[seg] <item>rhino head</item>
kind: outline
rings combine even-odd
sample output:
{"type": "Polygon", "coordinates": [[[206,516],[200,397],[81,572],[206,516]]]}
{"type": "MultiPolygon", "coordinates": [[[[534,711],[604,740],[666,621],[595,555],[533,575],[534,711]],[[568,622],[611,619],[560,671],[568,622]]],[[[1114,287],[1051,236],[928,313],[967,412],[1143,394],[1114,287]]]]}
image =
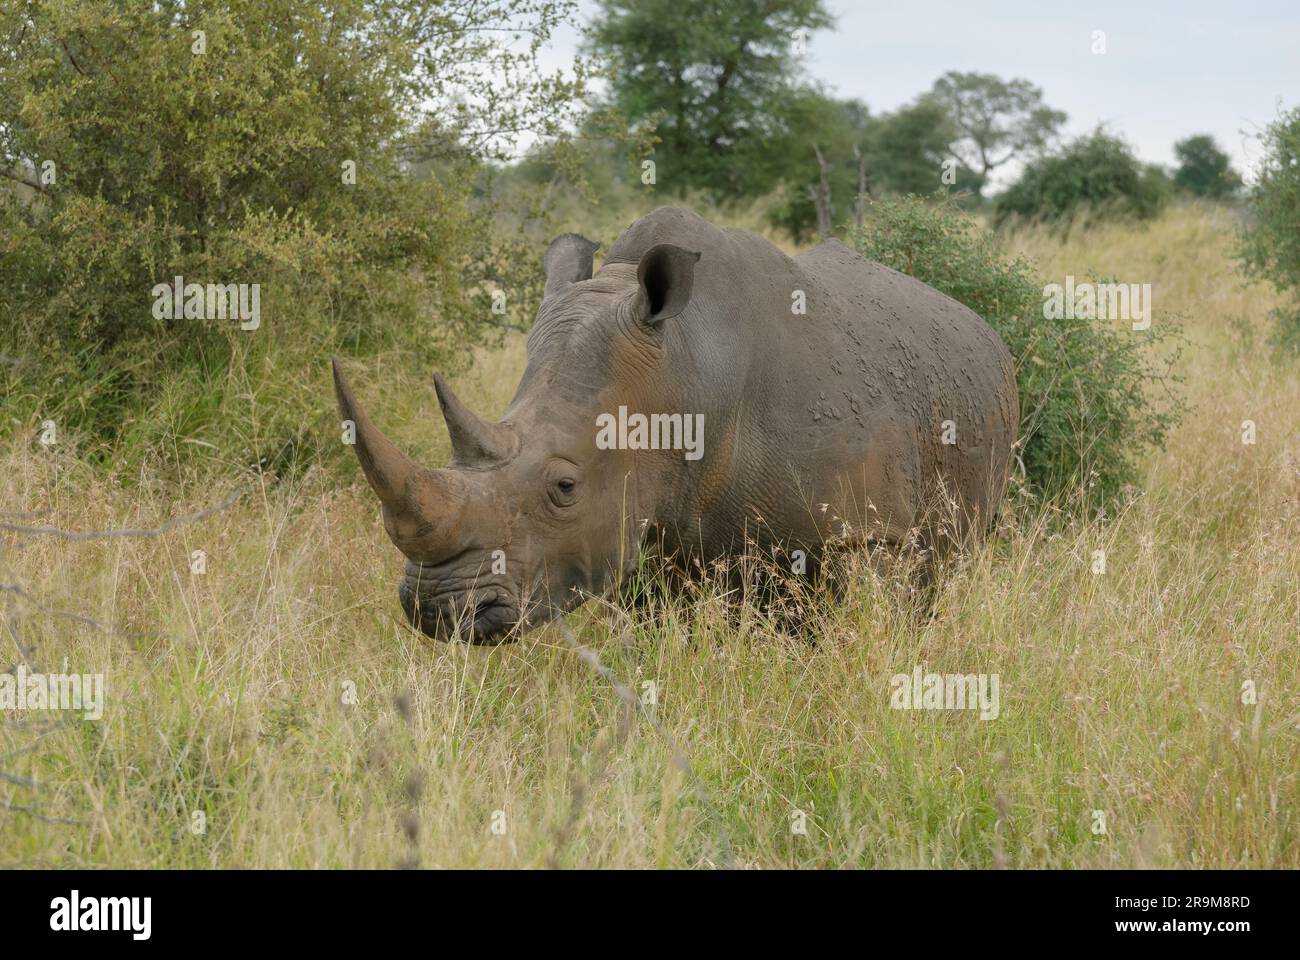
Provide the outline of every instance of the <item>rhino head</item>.
{"type": "Polygon", "coordinates": [[[491,645],[512,640],[578,606],[589,595],[601,595],[634,569],[646,522],[654,516],[665,487],[659,478],[672,467],[659,456],[597,448],[597,417],[620,407],[670,409],[682,399],[665,397],[663,382],[652,370],[663,358],[664,324],[689,304],[697,254],[668,243],[651,247],[637,263],[608,264],[592,279],[595,242],[567,233],[553,241],[545,257],[546,287],[536,323],[529,335],[527,368],[513,400],[499,423],[484,420],[464,406],[440,375],[433,380],[451,441],[452,461],[445,469],[429,469],[413,461],[382,434],[357,401],[336,359],[332,368],[341,416],[355,424],[355,450],[365,476],[381,502],[385,530],[407,560],[399,588],[400,605],[411,624],[430,637],[491,645]]]}

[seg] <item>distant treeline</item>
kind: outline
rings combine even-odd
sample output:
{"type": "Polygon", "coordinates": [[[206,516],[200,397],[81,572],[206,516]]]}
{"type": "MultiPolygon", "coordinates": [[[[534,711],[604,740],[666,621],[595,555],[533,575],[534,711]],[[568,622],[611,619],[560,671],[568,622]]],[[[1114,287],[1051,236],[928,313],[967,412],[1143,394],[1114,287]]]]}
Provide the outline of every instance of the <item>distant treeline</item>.
{"type": "MultiPolygon", "coordinates": [[[[1237,193],[1242,181],[1212,137],[1194,134],[1175,146],[1180,165],[1173,173],[1140,162],[1123,140],[1102,130],[1065,145],[1058,137],[1067,115],[1044,102],[1042,91],[1027,80],[982,73],[948,72],[911,102],[892,112],[874,114],[862,101],[837,99],[806,78],[810,34],[834,25],[821,0],[777,0],[759,5],[747,0],[601,0],[586,47],[593,56],[613,64],[607,95],[595,104],[587,131],[595,141],[609,114],[623,118],[636,135],[635,165],[622,167],[610,153],[593,153],[583,171],[591,182],[643,177],[648,159],[658,188],[677,196],[703,195],[716,202],[773,194],[770,221],[797,239],[840,231],[850,221],[861,227],[867,197],[895,194],[929,195],[940,189],[982,199],[994,174],[1016,161],[1024,167],[1020,180],[994,203],[998,216],[1065,217],[1081,206],[1103,206],[1141,217],[1153,215],[1174,191],[1223,199],[1237,193]]],[[[537,177],[548,177],[554,169],[550,145],[542,145],[531,159],[537,177]]]]}

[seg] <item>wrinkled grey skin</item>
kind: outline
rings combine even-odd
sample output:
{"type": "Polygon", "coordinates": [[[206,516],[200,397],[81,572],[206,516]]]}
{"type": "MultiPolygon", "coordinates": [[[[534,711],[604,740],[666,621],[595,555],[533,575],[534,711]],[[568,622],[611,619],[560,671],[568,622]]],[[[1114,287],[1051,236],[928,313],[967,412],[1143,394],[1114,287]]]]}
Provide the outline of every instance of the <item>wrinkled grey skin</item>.
{"type": "Polygon", "coordinates": [[[749,231],[717,228],[687,210],[663,207],[633,224],[616,240],[598,273],[592,274],[595,244],[571,233],[557,238],[546,253],[546,294],[528,341],[528,364],[513,400],[498,424],[482,420],[461,405],[441,378],[434,379],[455,452],[448,468],[432,471],[414,463],[385,439],[358,405],[335,362],[336,391],[344,418],[357,423],[357,457],[382,503],[386,531],[408,560],[399,593],[411,623],[430,636],[489,644],[511,639],[576,607],[589,595],[605,595],[635,568],[640,550],[652,545],[678,560],[707,562],[740,553],[747,537],[819,560],[829,543],[901,545],[914,537],[937,552],[986,528],[1005,492],[1019,415],[1012,360],[994,331],[972,311],[918,281],[861,257],[834,240],[791,259],[749,231]],[[630,412],[704,414],[704,456],[692,462],[679,450],[598,450],[597,418],[624,405],[630,412]],[[948,420],[956,443],[942,442],[948,420]],[[791,309],[802,295],[807,313],[791,309]]]}

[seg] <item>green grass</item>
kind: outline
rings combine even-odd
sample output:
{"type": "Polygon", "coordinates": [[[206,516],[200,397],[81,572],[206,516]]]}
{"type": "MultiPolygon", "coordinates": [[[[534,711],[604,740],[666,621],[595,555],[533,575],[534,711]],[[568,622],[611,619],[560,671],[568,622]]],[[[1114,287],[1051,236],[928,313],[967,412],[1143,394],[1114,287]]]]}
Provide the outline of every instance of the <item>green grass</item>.
{"type": "MultiPolygon", "coordinates": [[[[277,484],[236,477],[174,491],[151,477],[106,475],[81,461],[74,437],[47,451],[27,436],[0,453],[0,510],[51,510],[30,522],[83,530],[146,525],[213,504],[244,483],[250,492],[231,509],[153,537],[77,541],[0,533],[0,583],[22,585],[32,599],[0,592],[0,613],[11,627],[0,668],[16,660],[15,638],[36,667],[106,673],[109,705],[100,724],[63,715],[0,713],[0,810],[0,865],[159,867],[613,866],[1298,867],[1300,748],[1300,371],[1243,344],[1230,321],[1263,331],[1272,296],[1242,284],[1225,257],[1230,224],[1214,208],[1177,208],[1149,227],[1101,227],[1063,239],[1028,230],[1007,241],[1039,257],[1045,275],[1085,269],[1156,284],[1157,309],[1182,315],[1191,341],[1186,368],[1190,416],[1149,464],[1146,487],[1122,516],[1081,522],[1026,504],[942,581],[932,620],[914,616],[897,581],[879,577],[863,557],[850,560],[850,595],[816,610],[813,643],[783,636],[752,606],[729,612],[714,586],[623,618],[594,603],[568,618],[574,632],[634,692],[653,680],[659,700],[652,713],[698,774],[698,787],[675,766],[670,744],[628,708],[553,627],[492,651],[424,641],[402,622],[395,595],[401,560],[382,532],[375,500],[359,477],[347,487],[320,469],[277,484]],[[981,722],[972,712],[891,710],[889,677],[920,664],[928,671],[1000,674],[1000,718],[981,722]],[[95,617],[112,631],[48,613],[48,609],[95,617]],[[1241,420],[1258,423],[1258,444],[1240,443],[1241,420]],[[190,574],[189,555],[206,550],[207,574],[190,574]],[[1253,680],[1259,703],[1242,704],[1242,681],[1253,680]],[[1095,549],[1107,551],[1106,573],[1090,571],[1095,549]],[[791,833],[796,810],[807,814],[807,835],[791,833]],[[494,811],[504,811],[504,834],[492,832],[494,811]]],[[[424,372],[388,386],[374,412],[395,437],[430,462],[445,455],[445,437],[424,372]]],[[[455,384],[479,412],[500,413],[522,369],[522,343],[515,338],[455,384]]],[[[366,397],[377,371],[356,371],[366,397]]],[[[299,371],[327,390],[324,370],[299,371]]]]}

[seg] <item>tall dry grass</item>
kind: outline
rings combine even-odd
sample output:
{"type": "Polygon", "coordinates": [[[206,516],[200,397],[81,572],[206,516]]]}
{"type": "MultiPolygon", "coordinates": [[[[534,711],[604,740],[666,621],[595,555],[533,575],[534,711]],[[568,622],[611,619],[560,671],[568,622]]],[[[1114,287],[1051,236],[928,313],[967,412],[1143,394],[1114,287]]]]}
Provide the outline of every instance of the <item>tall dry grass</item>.
{"type": "MultiPolygon", "coordinates": [[[[1181,314],[1190,340],[1186,370],[1191,415],[1151,463],[1147,487],[1119,517],[1084,523],[1026,509],[942,582],[932,620],[913,616],[895,584],[857,565],[848,597],[818,609],[814,644],[782,635],[752,606],[730,614],[713,588],[623,618],[593,603],[568,619],[577,635],[629,689],[658,694],[649,710],[689,760],[697,785],[673,762],[672,749],[552,628],[493,651],[425,642],[402,623],[394,594],[399,563],[364,484],[339,489],[320,473],[273,487],[251,481],[235,507],[157,536],[75,541],[0,533],[1,669],[20,659],[46,669],[106,673],[109,701],[102,723],[35,712],[0,716],[0,865],[159,867],[710,866],[1300,866],[1296,781],[1300,766],[1300,369],[1272,363],[1259,341],[1271,295],[1243,285],[1226,256],[1231,224],[1218,210],[1187,206],[1146,227],[1099,225],[1066,238],[1026,229],[1007,243],[1038,258],[1046,278],[1093,270],[1155,285],[1157,311],[1181,314]],[[922,664],[928,672],[1000,674],[1000,717],[983,722],[970,712],[891,710],[889,678],[922,664]],[[1240,442],[1244,419],[1257,423],[1258,443],[1240,442]],[[191,551],[202,549],[208,572],[191,574],[191,551]],[[1106,573],[1093,573],[1094,551],[1106,551],[1106,573]],[[1245,680],[1258,692],[1257,703],[1242,703],[1245,680]]],[[[188,490],[182,502],[144,482],[128,491],[81,465],[73,449],[25,444],[0,452],[0,510],[50,512],[4,522],[85,530],[148,525],[219,501],[237,486],[188,490]]],[[[504,408],[523,364],[522,344],[515,340],[458,383],[481,412],[504,408]]],[[[412,383],[407,405],[380,413],[385,425],[433,459],[446,443],[426,386],[412,383]]]]}

